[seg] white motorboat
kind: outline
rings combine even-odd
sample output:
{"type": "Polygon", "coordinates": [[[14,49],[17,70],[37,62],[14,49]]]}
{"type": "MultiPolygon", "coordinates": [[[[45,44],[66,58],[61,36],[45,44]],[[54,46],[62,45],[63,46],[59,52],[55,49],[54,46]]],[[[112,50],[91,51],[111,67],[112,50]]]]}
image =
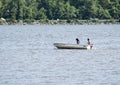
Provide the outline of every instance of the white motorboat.
{"type": "Polygon", "coordinates": [[[71,44],[59,43],[54,43],[54,46],[58,48],[59,49],[92,49],[92,45],[85,45],[75,44],[71,44]]]}

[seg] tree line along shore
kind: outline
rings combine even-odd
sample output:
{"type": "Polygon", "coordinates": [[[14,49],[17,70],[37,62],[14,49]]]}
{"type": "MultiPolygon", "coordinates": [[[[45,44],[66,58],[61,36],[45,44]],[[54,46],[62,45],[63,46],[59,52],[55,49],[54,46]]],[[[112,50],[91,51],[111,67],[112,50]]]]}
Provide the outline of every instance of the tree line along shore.
{"type": "Polygon", "coordinates": [[[0,0],[0,24],[87,24],[85,23],[89,24],[106,23],[119,23],[120,21],[120,0],[0,0]]]}
{"type": "Polygon", "coordinates": [[[116,20],[118,19],[114,20],[27,20],[23,21],[23,20],[18,21],[16,20],[12,21],[0,20],[0,25],[13,25],[17,24],[21,25],[32,24],[30,25],[41,24],[52,24],[50,25],[59,24],[65,24],[63,25],[68,24],[78,24],[82,25],[87,24],[120,24],[120,20],[116,20]]]}

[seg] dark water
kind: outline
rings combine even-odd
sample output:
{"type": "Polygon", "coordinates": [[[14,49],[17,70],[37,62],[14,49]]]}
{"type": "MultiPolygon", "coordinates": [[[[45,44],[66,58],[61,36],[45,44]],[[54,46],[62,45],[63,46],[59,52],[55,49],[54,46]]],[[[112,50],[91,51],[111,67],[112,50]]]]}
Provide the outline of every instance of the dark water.
{"type": "Polygon", "coordinates": [[[2,25],[1,27],[0,25],[0,85],[120,85],[120,25],[24,25],[26,26],[14,25],[6,26],[2,25]],[[86,44],[86,39],[89,37],[94,45],[94,49],[92,50],[60,50],[56,49],[53,45],[53,43],[76,43],[75,39],[77,36],[80,40],[81,44],[86,44]]]}

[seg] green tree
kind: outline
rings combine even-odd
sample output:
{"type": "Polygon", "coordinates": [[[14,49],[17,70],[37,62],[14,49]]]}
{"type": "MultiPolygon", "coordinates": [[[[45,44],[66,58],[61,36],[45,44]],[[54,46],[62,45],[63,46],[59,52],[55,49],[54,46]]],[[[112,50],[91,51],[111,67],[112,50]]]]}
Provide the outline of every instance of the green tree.
{"type": "Polygon", "coordinates": [[[16,19],[18,20],[22,20],[23,18],[23,14],[24,16],[23,11],[26,3],[25,0],[17,0],[17,4],[18,8],[17,6],[17,12],[16,19]]]}
{"type": "Polygon", "coordinates": [[[56,3],[56,6],[55,6],[53,14],[55,20],[56,19],[62,19],[62,18],[64,14],[65,9],[64,8],[64,2],[58,0],[56,3]]]}
{"type": "Polygon", "coordinates": [[[109,0],[99,0],[99,4],[105,9],[111,8],[110,7],[111,5],[111,1],[109,0]]]}
{"type": "Polygon", "coordinates": [[[2,6],[2,2],[0,0],[0,18],[2,16],[1,11],[2,6]]]}
{"type": "Polygon", "coordinates": [[[10,0],[2,0],[1,3],[2,1],[2,6],[0,10],[0,13],[1,17],[8,18],[10,18],[9,12],[8,5],[10,2],[10,0]]]}
{"type": "Polygon", "coordinates": [[[98,18],[101,19],[110,19],[111,17],[111,16],[108,10],[103,9],[103,7],[99,6],[99,8],[97,12],[98,14],[98,18]]]}
{"type": "Polygon", "coordinates": [[[38,12],[37,8],[38,4],[37,5],[36,0],[26,0],[26,4],[24,8],[23,9],[23,19],[30,19],[30,20],[32,19],[36,19],[37,15],[37,10],[38,12]]]}
{"type": "Polygon", "coordinates": [[[15,20],[16,20],[17,8],[17,2],[18,1],[15,0],[11,1],[8,5],[9,11],[10,19],[15,20]]]}
{"type": "Polygon", "coordinates": [[[0,1],[0,10],[2,6],[2,1],[0,1]]]}
{"type": "Polygon", "coordinates": [[[54,14],[55,12],[55,19],[58,19],[56,18],[61,19],[72,19],[76,17],[76,9],[73,5],[72,7],[69,2],[62,2],[58,1],[56,7],[54,14]]]}
{"type": "Polygon", "coordinates": [[[96,13],[97,15],[97,11],[98,7],[97,8],[98,3],[97,0],[89,1],[90,0],[85,0],[83,5],[82,3],[81,6],[80,5],[77,12],[77,16],[80,20],[81,18],[84,19],[96,18],[97,17],[96,13]]]}
{"type": "Polygon", "coordinates": [[[46,10],[43,8],[41,8],[38,12],[37,16],[37,20],[42,20],[40,19],[45,20],[47,19],[46,13],[46,10]]]}
{"type": "Polygon", "coordinates": [[[113,18],[117,19],[120,18],[120,1],[116,0],[111,0],[111,9],[110,7],[109,11],[112,17],[113,18]]]}
{"type": "Polygon", "coordinates": [[[41,6],[45,8],[47,11],[46,10],[46,14],[48,18],[49,19],[54,19],[54,12],[56,4],[56,0],[43,0],[41,1],[42,5],[41,6]]]}
{"type": "Polygon", "coordinates": [[[64,7],[65,9],[63,17],[65,19],[72,19],[76,17],[76,9],[73,5],[72,7],[69,2],[66,2],[66,3],[64,7]]]}

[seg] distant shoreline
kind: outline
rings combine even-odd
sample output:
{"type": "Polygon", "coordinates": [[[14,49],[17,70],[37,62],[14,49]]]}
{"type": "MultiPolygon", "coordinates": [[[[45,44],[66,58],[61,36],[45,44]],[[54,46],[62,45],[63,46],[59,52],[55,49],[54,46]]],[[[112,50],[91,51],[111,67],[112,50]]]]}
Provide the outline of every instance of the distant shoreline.
{"type": "Polygon", "coordinates": [[[76,25],[74,24],[78,25],[76,24],[80,25],[89,24],[87,25],[94,24],[120,24],[120,20],[115,20],[113,19],[109,20],[111,19],[107,20],[15,20],[9,21],[11,20],[6,21],[2,21],[1,19],[0,24],[1,25],[17,25],[15,24],[22,25],[27,25],[28,24],[32,25],[41,24],[39,25],[45,24],[49,24],[53,25],[58,24],[66,25],[67,24],[76,25]]]}

